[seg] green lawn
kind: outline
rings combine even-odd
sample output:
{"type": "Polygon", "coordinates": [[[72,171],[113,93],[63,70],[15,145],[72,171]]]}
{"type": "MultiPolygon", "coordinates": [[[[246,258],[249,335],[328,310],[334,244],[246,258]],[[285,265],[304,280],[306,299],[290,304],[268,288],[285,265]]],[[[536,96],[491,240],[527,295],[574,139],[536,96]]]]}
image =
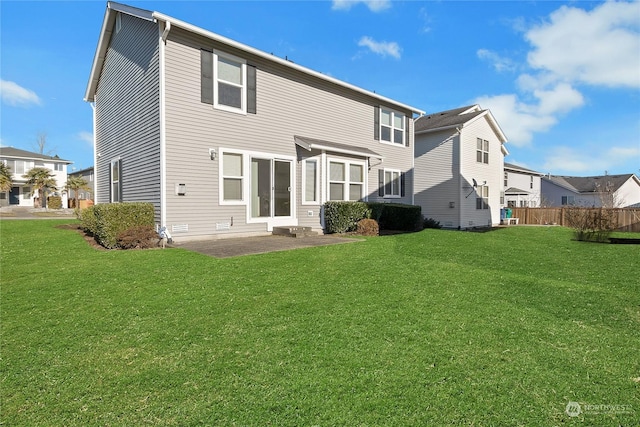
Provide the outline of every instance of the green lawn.
{"type": "Polygon", "coordinates": [[[178,249],[135,251],[99,251],[89,247],[78,233],[54,227],[65,220],[0,221],[1,308],[0,425],[113,426],[171,425],[260,426],[349,426],[472,425],[477,426],[640,425],[640,246],[572,242],[570,230],[557,227],[513,227],[485,233],[426,230],[419,233],[372,238],[357,243],[219,260],[178,249]],[[584,412],[575,418],[564,413],[568,402],[579,402],[584,412]]]}

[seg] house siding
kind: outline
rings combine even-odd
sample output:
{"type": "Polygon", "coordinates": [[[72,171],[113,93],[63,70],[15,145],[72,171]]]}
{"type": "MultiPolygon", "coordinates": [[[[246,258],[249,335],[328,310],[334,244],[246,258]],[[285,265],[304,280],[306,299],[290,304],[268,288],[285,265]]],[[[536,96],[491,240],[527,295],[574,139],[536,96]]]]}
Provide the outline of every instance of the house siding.
{"type": "Polygon", "coordinates": [[[540,207],[541,203],[541,176],[524,172],[517,172],[512,170],[508,170],[505,166],[505,171],[507,174],[507,186],[503,189],[514,188],[526,191],[530,194],[526,195],[512,196],[505,196],[505,205],[507,205],[510,200],[516,205],[513,207],[521,207],[520,202],[526,202],[528,207],[540,207]]]}
{"type": "Polygon", "coordinates": [[[460,191],[459,166],[460,141],[458,133],[454,130],[418,135],[416,136],[415,157],[415,204],[420,205],[425,218],[432,218],[440,222],[443,227],[456,228],[460,225],[459,221],[460,215],[460,199],[458,195],[460,191]],[[454,207],[449,207],[452,201],[454,207]]]}
{"type": "Polygon", "coordinates": [[[503,178],[504,156],[501,150],[501,143],[485,118],[481,117],[466,124],[462,130],[461,141],[461,168],[460,172],[462,181],[461,206],[461,228],[475,227],[500,224],[500,194],[503,189],[503,178]],[[489,209],[476,209],[476,199],[479,195],[475,191],[467,197],[472,188],[474,178],[480,187],[485,181],[489,188],[489,209]],[[489,159],[488,164],[477,162],[476,155],[477,137],[489,141],[489,159]]]}
{"type": "MultiPolygon", "coordinates": [[[[170,33],[165,49],[166,173],[167,225],[189,225],[185,237],[212,236],[267,232],[266,223],[247,223],[248,207],[244,205],[220,205],[219,197],[221,150],[234,150],[293,160],[294,170],[292,180],[296,215],[290,225],[303,225],[321,229],[321,206],[302,204],[302,159],[309,157],[347,159],[351,157],[331,152],[326,155],[297,148],[294,142],[294,135],[310,137],[369,149],[385,157],[382,165],[372,167],[368,172],[367,192],[369,200],[378,200],[378,168],[385,167],[409,172],[404,197],[393,202],[410,203],[413,187],[410,177],[413,144],[412,129],[406,130],[411,147],[385,145],[374,139],[374,109],[380,102],[363,94],[353,92],[277,63],[220,45],[211,40],[175,27],[170,33]],[[201,101],[200,80],[200,52],[202,48],[224,52],[243,59],[257,67],[257,114],[240,114],[216,109],[201,101]],[[175,195],[175,183],[187,184],[187,194],[182,196],[175,195]],[[218,153],[215,161],[209,158],[209,149],[215,149],[218,153]]],[[[325,163],[321,165],[321,172],[327,171],[325,163]]],[[[402,111],[410,117],[411,111],[402,111]]],[[[322,173],[320,180],[327,180],[322,173]]]]}
{"type": "Polygon", "coordinates": [[[122,162],[121,178],[123,183],[122,202],[153,202],[156,212],[156,221],[160,218],[160,142],[158,25],[126,14],[121,14],[121,28],[118,32],[114,31],[107,51],[101,76],[96,92],[95,102],[96,114],[96,174],[98,178],[96,192],[96,203],[110,203],[110,189],[109,170],[111,161],[119,158],[122,162]]]}

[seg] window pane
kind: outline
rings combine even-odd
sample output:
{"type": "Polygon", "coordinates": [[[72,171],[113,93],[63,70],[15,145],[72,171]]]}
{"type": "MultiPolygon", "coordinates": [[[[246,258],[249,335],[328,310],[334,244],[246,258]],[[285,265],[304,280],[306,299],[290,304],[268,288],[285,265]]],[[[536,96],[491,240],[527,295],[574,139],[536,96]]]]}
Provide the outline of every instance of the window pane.
{"type": "Polygon", "coordinates": [[[341,163],[330,162],[330,181],[344,181],[345,179],[345,165],[341,163]]]}
{"type": "Polygon", "coordinates": [[[233,178],[225,178],[223,183],[224,191],[223,200],[242,200],[242,180],[233,178]]]}
{"type": "Polygon", "coordinates": [[[352,201],[357,201],[361,199],[362,195],[362,184],[350,184],[349,189],[349,200],[352,201]]]}
{"type": "Polygon", "coordinates": [[[404,134],[403,130],[394,130],[394,140],[393,142],[401,144],[403,143],[403,134],[404,134]]]}
{"type": "Polygon", "coordinates": [[[397,129],[404,129],[404,115],[398,114],[394,114],[394,127],[397,129]]]}
{"type": "Polygon", "coordinates": [[[484,151],[488,152],[489,150],[489,143],[486,139],[483,144],[483,147],[484,151]]]}
{"type": "Polygon", "coordinates": [[[485,152],[484,154],[483,152],[483,162],[487,164],[489,163],[489,153],[485,152]]]}
{"type": "Polygon", "coordinates": [[[344,200],[344,185],[340,183],[331,183],[330,186],[330,194],[329,196],[330,200],[344,200]]]}
{"type": "Polygon", "coordinates": [[[112,162],[112,173],[111,178],[112,182],[117,182],[119,179],[119,173],[118,162],[116,161],[117,162],[112,162]]]}
{"type": "Polygon", "coordinates": [[[218,57],[218,79],[238,85],[242,85],[242,64],[222,57],[218,57]]]}
{"type": "Polygon", "coordinates": [[[399,196],[400,194],[400,173],[398,172],[394,172],[392,173],[393,179],[392,190],[392,194],[395,195],[399,196]]]}
{"type": "Polygon", "coordinates": [[[223,153],[223,176],[233,176],[238,177],[242,176],[242,154],[227,153],[223,153]]]}
{"type": "Polygon", "coordinates": [[[482,150],[483,146],[482,141],[482,139],[478,138],[477,139],[477,148],[478,150],[482,150]]]}
{"type": "Polygon", "coordinates": [[[482,151],[477,151],[477,162],[480,162],[481,163],[483,158],[483,154],[482,151]]]}
{"type": "Polygon", "coordinates": [[[317,201],[316,193],[317,185],[317,163],[314,159],[314,161],[305,161],[305,180],[306,178],[305,187],[305,201],[317,201]]]}
{"type": "Polygon", "coordinates": [[[383,126],[381,129],[381,140],[387,141],[391,141],[391,129],[388,127],[383,126]]]}
{"type": "Polygon", "coordinates": [[[382,125],[391,126],[391,112],[385,110],[381,110],[381,117],[380,121],[382,125]]]}
{"type": "Polygon", "coordinates": [[[392,183],[393,179],[392,177],[392,173],[388,171],[385,171],[385,176],[384,180],[385,184],[384,193],[386,195],[391,195],[392,193],[392,183]]]}
{"type": "Polygon", "coordinates": [[[218,104],[230,106],[236,108],[242,108],[242,88],[240,87],[234,86],[219,82],[218,85],[218,104]]]}
{"type": "Polygon", "coordinates": [[[363,169],[362,165],[352,165],[354,164],[350,165],[350,182],[357,183],[363,182],[363,169]]]}

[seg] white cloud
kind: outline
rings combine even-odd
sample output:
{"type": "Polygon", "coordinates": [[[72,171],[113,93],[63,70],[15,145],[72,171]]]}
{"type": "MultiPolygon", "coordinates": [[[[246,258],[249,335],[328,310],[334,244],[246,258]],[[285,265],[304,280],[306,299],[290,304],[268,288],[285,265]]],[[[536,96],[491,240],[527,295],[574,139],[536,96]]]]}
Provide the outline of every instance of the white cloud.
{"type": "Polygon", "coordinates": [[[629,158],[635,156],[640,157],[640,148],[619,146],[611,147],[603,147],[575,148],[563,146],[551,148],[545,158],[545,162],[543,165],[544,171],[553,171],[554,174],[603,174],[608,170],[627,164],[629,158]]]}
{"type": "Polygon", "coordinates": [[[40,105],[41,101],[36,93],[28,89],[22,87],[14,82],[5,80],[0,80],[0,92],[2,100],[5,103],[12,106],[20,106],[27,107],[31,105],[40,105]]]}
{"type": "Polygon", "coordinates": [[[372,37],[364,36],[358,41],[358,46],[365,47],[371,51],[384,57],[387,56],[391,56],[399,60],[401,56],[401,49],[399,45],[395,42],[385,42],[387,41],[378,42],[371,38],[372,37]]]}
{"type": "Polygon", "coordinates": [[[91,132],[86,131],[82,131],[77,133],[77,135],[76,135],[78,139],[85,142],[89,144],[90,147],[93,147],[93,133],[91,132]]]}
{"type": "Polygon", "coordinates": [[[640,2],[607,2],[589,11],[573,7],[563,6],[551,14],[549,21],[532,28],[526,32],[525,37],[533,49],[528,55],[528,63],[532,68],[551,73],[561,79],[593,85],[600,85],[614,87],[640,87],[640,2]]]}
{"type": "Polygon", "coordinates": [[[486,49],[479,49],[476,53],[479,58],[486,61],[490,62],[494,68],[497,72],[512,71],[516,70],[516,65],[514,61],[509,58],[500,56],[496,53],[486,49]]]}
{"type": "MultiPolygon", "coordinates": [[[[640,88],[640,22],[637,18],[640,13],[640,1],[630,3],[607,2],[589,11],[574,7],[562,6],[551,14],[547,21],[523,31],[525,39],[532,45],[526,60],[531,72],[520,74],[516,80],[519,93],[480,97],[474,100],[485,108],[489,108],[498,119],[511,143],[517,146],[524,146],[530,143],[535,133],[546,132],[564,115],[585,104],[585,99],[578,89],[579,85],[640,88]]],[[[487,49],[479,49],[477,54],[480,59],[490,62],[497,72],[517,69],[515,63],[487,49]]],[[[572,168],[583,167],[575,163],[572,168]]]]}
{"type": "Polygon", "coordinates": [[[360,3],[364,4],[373,12],[379,12],[383,10],[387,9],[391,7],[391,0],[333,0],[332,5],[332,10],[350,10],[354,6],[360,3]]]}

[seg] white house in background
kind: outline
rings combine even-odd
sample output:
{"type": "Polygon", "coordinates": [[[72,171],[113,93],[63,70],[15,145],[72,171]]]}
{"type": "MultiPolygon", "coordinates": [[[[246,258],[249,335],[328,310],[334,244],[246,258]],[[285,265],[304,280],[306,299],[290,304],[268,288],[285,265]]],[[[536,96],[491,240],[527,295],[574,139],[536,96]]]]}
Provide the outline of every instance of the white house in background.
{"type": "Polygon", "coordinates": [[[507,207],[539,207],[543,204],[541,198],[541,178],[544,174],[513,164],[504,162],[504,205],[507,207]]]}
{"type": "Polygon", "coordinates": [[[440,222],[443,227],[460,229],[496,225],[500,223],[500,211],[502,204],[504,175],[503,170],[504,158],[508,153],[504,145],[507,139],[490,110],[484,110],[478,105],[472,105],[423,116],[415,120],[414,176],[415,180],[415,204],[420,205],[425,218],[432,218],[440,222]]]}
{"type": "Polygon", "coordinates": [[[628,207],[640,204],[640,178],[634,174],[623,174],[621,175],[608,175],[584,177],[562,176],[547,175],[542,177],[541,191],[543,199],[551,206],[572,206],[599,207],[610,204],[616,207],[628,207]]]}
{"type": "Polygon", "coordinates": [[[57,189],[49,191],[48,196],[56,194],[62,196],[62,206],[67,206],[68,201],[67,192],[62,190],[67,180],[67,166],[73,162],[62,159],[57,156],[51,156],[10,147],[0,147],[0,161],[7,165],[13,173],[12,181],[13,185],[9,192],[0,192],[0,206],[15,206],[34,207],[34,199],[38,197],[38,191],[33,189],[30,185],[26,184],[26,179],[22,177],[31,169],[35,167],[41,167],[50,169],[57,183],[57,189]]]}
{"type": "MultiPolygon", "coordinates": [[[[94,176],[94,167],[92,166],[87,168],[69,173],[69,177],[75,177],[75,176],[83,178],[87,183],[88,189],[82,190],[79,191],[78,198],[80,200],[93,200],[94,189],[95,183],[94,176]]],[[[71,190],[69,192],[69,198],[73,200],[76,196],[75,191],[71,190]]]]}

